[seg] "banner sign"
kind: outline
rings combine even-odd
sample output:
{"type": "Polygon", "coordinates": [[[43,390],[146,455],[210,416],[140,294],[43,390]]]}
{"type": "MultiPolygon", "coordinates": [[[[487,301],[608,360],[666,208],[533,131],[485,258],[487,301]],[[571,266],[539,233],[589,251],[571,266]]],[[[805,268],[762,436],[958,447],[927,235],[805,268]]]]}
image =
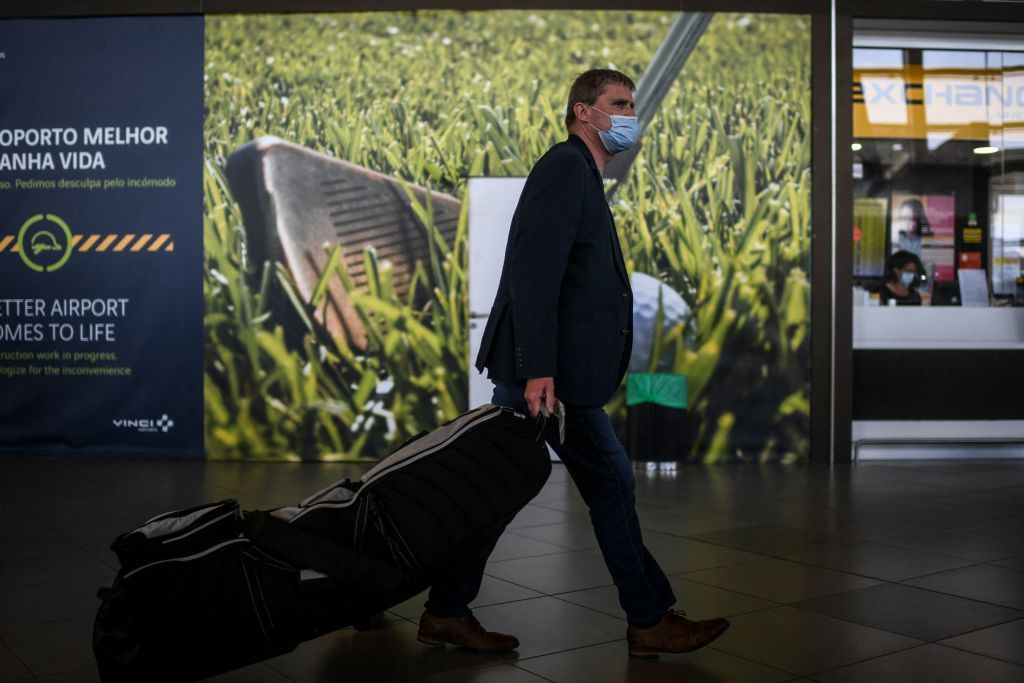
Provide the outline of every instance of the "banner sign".
{"type": "Polygon", "coordinates": [[[908,251],[919,256],[928,275],[927,290],[936,281],[952,281],[955,276],[954,246],[955,196],[950,194],[920,195],[894,192],[892,196],[893,216],[891,226],[891,251],[908,251]]]}
{"type": "Polygon", "coordinates": [[[0,266],[4,275],[0,282],[0,451],[56,450],[202,457],[202,198],[201,177],[203,134],[203,19],[199,17],[15,20],[0,22],[0,266]]]}
{"type": "Polygon", "coordinates": [[[854,261],[853,274],[857,277],[878,277],[884,275],[886,255],[886,233],[888,214],[888,201],[884,198],[874,198],[864,197],[854,199],[854,232],[853,243],[854,261]]]}
{"type": "Polygon", "coordinates": [[[927,69],[919,64],[906,64],[901,68],[854,68],[853,83],[853,125],[855,138],[928,139],[941,142],[948,139],[988,141],[1004,146],[1021,146],[1024,142],[1024,71],[1018,69],[975,69],[945,68],[927,69]]]}

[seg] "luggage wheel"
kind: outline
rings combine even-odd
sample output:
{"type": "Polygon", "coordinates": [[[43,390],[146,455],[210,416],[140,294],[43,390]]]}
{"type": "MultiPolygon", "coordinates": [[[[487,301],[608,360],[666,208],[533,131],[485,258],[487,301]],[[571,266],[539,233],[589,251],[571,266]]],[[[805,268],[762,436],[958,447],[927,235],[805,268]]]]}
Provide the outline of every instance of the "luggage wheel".
{"type": "Polygon", "coordinates": [[[365,619],[353,623],[353,626],[357,632],[363,632],[378,629],[384,627],[386,623],[385,614],[384,612],[379,612],[365,619]]]}

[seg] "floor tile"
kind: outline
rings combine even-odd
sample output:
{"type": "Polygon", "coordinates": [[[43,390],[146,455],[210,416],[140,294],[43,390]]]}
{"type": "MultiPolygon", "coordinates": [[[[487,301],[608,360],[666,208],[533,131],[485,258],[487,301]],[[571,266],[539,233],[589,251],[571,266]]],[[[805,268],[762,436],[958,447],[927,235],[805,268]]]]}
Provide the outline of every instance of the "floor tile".
{"type": "Polygon", "coordinates": [[[661,655],[655,660],[642,660],[629,657],[625,641],[617,641],[521,661],[516,665],[557,683],[577,683],[581,681],[612,681],[624,683],[660,683],[693,682],[770,683],[774,681],[790,681],[793,675],[707,647],[692,653],[676,655],[661,655]]]}
{"type": "Polygon", "coordinates": [[[521,529],[534,526],[562,523],[581,518],[580,516],[547,508],[543,508],[535,505],[527,505],[522,509],[507,527],[508,530],[521,529]]]}
{"type": "Polygon", "coordinates": [[[707,533],[691,534],[693,538],[710,543],[768,555],[790,554],[809,550],[818,547],[846,542],[845,538],[813,530],[773,525],[754,525],[707,533]]]}
{"type": "Polygon", "coordinates": [[[1024,515],[1018,515],[977,522],[952,526],[951,530],[967,533],[1001,537],[1019,539],[1024,528],[1024,515]]]}
{"type": "Polygon", "coordinates": [[[645,531],[651,531],[680,536],[686,536],[731,528],[736,526],[735,518],[724,514],[719,514],[707,511],[699,511],[695,513],[685,513],[671,508],[657,511],[640,511],[639,518],[641,528],[645,531]]]}
{"type": "Polygon", "coordinates": [[[903,583],[932,590],[1017,609],[1024,610],[1024,572],[1004,567],[982,564],[935,574],[906,581],[903,583]]]}
{"type": "Polygon", "coordinates": [[[1024,516],[1024,503],[1019,494],[1015,494],[1013,489],[998,488],[992,491],[990,485],[970,493],[966,493],[958,488],[955,500],[948,503],[952,513],[949,519],[956,520],[955,524],[963,524],[993,522],[993,528],[1005,526],[1009,518],[1020,517],[1024,516]]]}
{"type": "Polygon", "coordinates": [[[778,559],[768,559],[759,561],[683,574],[684,578],[781,603],[789,603],[824,595],[848,591],[875,585],[877,581],[863,577],[778,559]]]}
{"type": "MultiPolygon", "coordinates": [[[[424,606],[428,595],[428,591],[424,591],[415,596],[390,608],[387,612],[401,618],[415,621],[419,619],[425,609],[424,606]]],[[[485,581],[490,577],[484,576],[485,581]]]]}
{"type": "Polygon", "coordinates": [[[73,619],[0,627],[0,637],[35,676],[85,670],[96,666],[92,648],[93,616],[73,619]]]}
{"type": "Polygon", "coordinates": [[[205,683],[289,683],[289,679],[262,662],[245,667],[201,680],[205,683]]]}
{"type": "Polygon", "coordinates": [[[416,639],[417,625],[404,621],[388,623],[384,628],[359,633],[350,628],[335,632],[302,644],[290,653],[268,660],[266,665],[295,683],[336,683],[340,681],[420,681],[444,672],[497,664],[503,661],[515,661],[516,654],[496,655],[483,655],[454,648],[436,649],[419,643],[416,639]]]}
{"type": "Polygon", "coordinates": [[[114,573],[116,568],[101,561],[88,552],[67,539],[56,537],[23,542],[15,546],[5,546],[3,551],[4,555],[0,565],[0,589],[27,586],[82,579],[101,579],[114,573]]]}
{"type": "MultiPolygon", "coordinates": [[[[480,591],[476,599],[469,605],[474,609],[485,606],[528,599],[543,596],[541,593],[490,576],[484,575],[480,591]]],[[[429,591],[424,591],[416,596],[387,610],[406,619],[417,621],[424,611],[424,607],[429,591]]]]}
{"type": "Polygon", "coordinates": [[[562,523],[548,524],[510,529],[508,533],[557,546],[563,550],[580,550],[598,547],[593,528],[589,519],[583,518],[577,518],[562,523]]]}
{"type": "Polygon", "coordinates": [[[909,548],[931,553],[980,562],[993,561],[1017,555],[1024,551],[1024,542],[1019,538],[1006,538],[956,532],[945,530],[928,531],[884,538],[877,541],[882,544],[909,548]]]}
{"type": "Polygon", "coordinates": [[[974,561],[947,557],[909,549],[866,542],[816,548],[812,550],[786,555],[786,559],[798,562],[888,581],[895,581],[971,565],[974,561]]]}
{"type": "Polygon", "coordinates": [[[543,596],[543,594],[519,585],[490,576],[484,575],[480,591],[477,597],[469,606],[475,608],[519,601],[543,596]]]}
{"type": "Polygon", "coordinates": [[[526,601],[486,607],[474,610],[475,615],[487,629],[514,635],[519,637],[518,660],[524,659],[616,640],[624,642],[626,625],[622,620],[599,613],[592,610],[550,597],[544,597],[526,601]]]}
{"type": "Polygon", "coordinates": [[[560,483],[568,487],[575,487],[564,465],[559,462],[552,462],[552,469],[548,479],[548,484],[556,483],[560,483]]]}
{"type": "Polygon", "coordinates": [[[813,676],[817,680],[827,683],[859,683],[867,680],[873,683],[904,683],[908,681],[927,681],[931,683],[963,683],[967,681],[983,681],[987,683],[1009,683],[1024,680],[1024,667],[980,656],[933,644],[918,647],[813,676]]]}
{"type": "MultiPolygon", "coordinates": [[[[1024,536],[1017,531],[1024,516],[1024,461],[862,463],[856,467],[686,466],[671,472],[637,470],[637,508],[648,547],[670,575],[680,606],[696,618],[726,614],[734,625],[722,639],[700,652],[637,663],[625,657],[624,618],[592,534],[587,509],[562,465],[556,465],[548,482],[498,543],[474,609],[486,627],[517,633],[525,644],[519,653],[497,656],[427,648],[414,639],[423,595],[390,610],[382,627],[361,634],[349,628],[302,645],[293,654],[223,675],[214,680],[266,683],[349,680],[536,683],[546,674],[526,667],[550,667],[556,680],[567,672],[596,670],[589,680],[657,680],[667,672],[671,680],[820,680],[829,675],[841,680],[930,680],[918,674],[937,661],[933,679],[996,680],[1021,663],[1023,621],[1012,609],[1024,610],[1024,536]],[[973,628],[928,646],[892,631],[931,637],[973,628]],[[800,608],[778,605],[798,593],[800,608]],[[868,584],[844,585],[849,576],[868,584]],[[989,624],[1009,614],[1012,621],[989,624]]],[[[115,536],[157,513],[233,496],[249,509],[289,505],[343,477],[358,478],[371,464],[198,462],[0,457],[0,668],[0,683],[15,678],[60,683],[94,683],[97,675],[89,647],[96,586],[108,584],[117,564],[108,546],[115,536]],[[32,677],[30,660],[44,672],[32,677]]]]}
{"type": "Polygon", "coordinates": [[[834,513],[834,517],[823,522],[819,520],[816,526],[811,527],[854,541],[874,541],[878,539],[895,535],[927,531],[935,527],[931,524],[926,524],[901,518],[894,518],[893,514],[886,509],[878,512],[869,514],[857,514],[856,510],[852,516],[846,514],[834,513]]]}
{"type": "Polygon", "coordinates": [[[553,594],[610,585],[613,583],[602,558],[588,553],[576,551],[489,563],[486,569],[486,574],[545,594],[553,594]]]}
{"type": "Polygon", "coordinates": [[[555,493],[550,493],[545,496],[543,492],[530,503],[532,505],[565,513],[570,513],[577,516],[585,518],[589,516],[589,508],[579,495],[574,486],[571,491],[562,491],[555,493]]]}
{"type": "Polygon", "coordinates": [[[12,681],[27,680],[32,680],[32,674],[29,670],[8,646],[4,642],[0,641],[0,683],[7,683],[12,681]]]}
{"type": "MultiPolygon", "coordinates": [[[[765,559],[765,556],[657,532],[643,532],[643,542],[666,574],[673,574],[738,564],[765,559]]],[[[600,555],[600,550],[596,548],[587,552],[600,555]]]]}
{"type": "MultiPolygon", "coordinates": [[[[678,576],[670,576],[669,580],[677,599],[676,608],[685,610],[689,619],[704,619],[716,617],[730,617],[735,615],[767,608],[776,607],[777,603],[751,596],[684,579],[678,576]]],[[[618,601],[618,591],[614,586],[559,594],[558,598],[619,618],[624,618],[624,613],[618,601]]]]}
{"type": "Polygon", "coordinates": [[[996,565],[1024,571],[1024,555],[1018,556],[1001,560],[995,561],[991,563],[996,565]]]}
{"type": "Polygon", "coordinates": [[[103,577],[16,587],[0,588],[0,626],[46,621],[52,621],[77,617],[94,616],[100,605],[100,601],[96,594],[100,587],[111,585],[114,575],[103,577]]]}
{"type": "Polygon", "coordinates": [[[976,631],[942,641],[940,644],[1015,663],[1024,666],[1024,618],[1012,622],[976,631]]]}
{"type": "Polygon", "coordinates": [[[935,641],[1024,617],[1024,612],[976,601],[897,584],[884,584],[863,589],[812,599],[794,605],[801,608],[926,641],[935,641]]]}
{"type": "MultiPolygon", "coordinates": [[[[565,552],[566,548],[560,546],[526,537],[509,531],[502,535],[490,556],[489,561],[498,561],[565,552]]],[[[522,532],[528,529],[521,529],[522,532]]]]}
{"type": "MultiPolygon", "coordinates": [[[[0,513],[3,517],[5,523],[0,526],[0,559],[7,561],[11,560],[24,554],[28,548],[32,548],[34,544],[66,541],[67,539],[50,527],[44,522],[30,516],[24,519],[19,518],[21,511],[13,509],[8,499],[0,503],[0,513]]],[[[0,472],[3,465],[0,461],[0,472]]]]}
{"type": "Polygon", "coordinates": [[[816,673],[922,644],[917,640],[790,607],[779,607],[738,616],[730,620],[731,628],[711,646],[717,649],[801,676],[807,676],[817,679],[816,673]]]}
{"type": "MultiPolygon", "coordinates": [[[[100,683],[100,678],[97,670],[95,668],[78,671],[41,676],[36,679],[41,683],[100,683]]],[[[255,678],[254,683],[263,683],[265,682],[255,678]]],[[[271,679],[264,683],[278,683],[271,679]]],[[[284,683],[284,679],[279,678],[277,681],[284,683]]]]}
{"type": "Polygon", "coordinates": [[[499,665],[435,674],[426,679],[430,683],[542,683],[546,680],[514,664],[501,664],[499,665]]]}
{"type": "MultiPolygon", "coordinates": [[[[901,495],[890,492],[879,491],[871,496],[870,504],[859,503],[843,510],[854,519],[871,519],[877,521],[889,520],[893,528],[887,535],[896,535],[915,531],[899,528],[905,524],[930,529],[948,526],[948,520],[953,518],[949,507],[932,501],[935,494],[923,495],[918,493],[915,501],[905,494],[901,495]]],[[[917,491],[922,490],[915,487],[917,491]]]]}
{"type": "MultiPolygon", "coordinates": [[[[539,492],[530,503],[537,505],[545,505],[549,502],[558,502],[573,499],[582,500],[574,484],[570,480],[554,481],[550,477],[539,492]]],[[[553,467],[552,475],[555,473],[555,468],[553,467]]]]}
{"type": "Polygon", "coordinates": [[[111,516],[103,515],[88,515],[81,518],[55,525],[55,530],[78,546],[84,549],[94,557],[116,569],[120,566],[120,562],[110,547],[118,536],[139,526],[147,518],[140,516],[129,516],[119,514],[111,516]]]}

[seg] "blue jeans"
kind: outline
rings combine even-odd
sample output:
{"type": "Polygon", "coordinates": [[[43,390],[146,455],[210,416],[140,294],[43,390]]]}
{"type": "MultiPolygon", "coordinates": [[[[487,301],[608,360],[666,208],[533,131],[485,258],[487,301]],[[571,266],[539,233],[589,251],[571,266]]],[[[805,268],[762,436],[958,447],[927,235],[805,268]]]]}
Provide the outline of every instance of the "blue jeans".
{"type": "MultiPolygon", "coordinates": [[[[548,420],[545,437],[561,459],[589,508],[591,520],[600,549],[619,594],[619,601],[630,624],[639,627],[653,626],[676,600],[666,576],[644,545],[635,506],[635,482],[631,464],[602,407],[566,407],[565,443],[559,444],[557,420],[548,420]]],[[[465,616],[471,614],[468,605],[477,595],[492,546],[461,572],[433,585],[426,606],[427,610],[438,616],[465,616]]],[[[522,388],[502,382],[496,382],[492,402],[527,414],[527,407],[522,388]]]]}

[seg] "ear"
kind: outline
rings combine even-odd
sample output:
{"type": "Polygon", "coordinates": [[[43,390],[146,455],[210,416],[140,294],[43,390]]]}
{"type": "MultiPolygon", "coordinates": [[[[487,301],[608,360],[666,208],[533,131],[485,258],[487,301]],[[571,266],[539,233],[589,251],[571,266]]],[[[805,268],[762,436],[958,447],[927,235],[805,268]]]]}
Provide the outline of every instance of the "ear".
{"type": "Polygon", "coordinates": [[[573,110],[575,114],[576,120],[586,123],[590,123],[591,110],[589,106],[581,102],[576,102],[574,105],[573,110]]]}

